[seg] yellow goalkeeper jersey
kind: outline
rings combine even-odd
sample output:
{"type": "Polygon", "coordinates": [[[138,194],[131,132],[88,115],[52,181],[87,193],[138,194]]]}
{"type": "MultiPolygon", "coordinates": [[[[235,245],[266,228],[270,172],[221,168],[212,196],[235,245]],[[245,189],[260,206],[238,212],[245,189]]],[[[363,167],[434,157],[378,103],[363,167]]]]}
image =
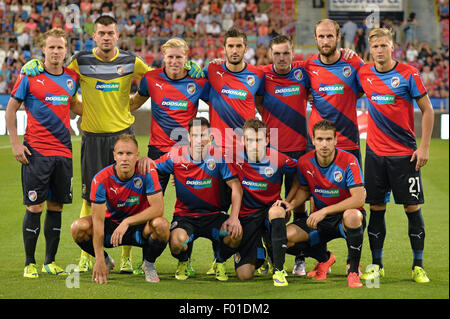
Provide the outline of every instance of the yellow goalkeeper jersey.
{"type": "Polygon", "coordinates": [[[82,51],[74,55],[68,67],[76,72],[80,75],[80,82],[83,110],[82,122],[80,126],[82,130],[93,133],[113,133],[126,129],[134,123],[134,118],[129,109],[129,103],[132,80],[135,79],[140,80],[147,71],[151,70],[142,59],[133,53],[117,49],[117,53],[113,59],[109,61],[104,61],[97,56],[94,49],[91,51],[82,51]]]}

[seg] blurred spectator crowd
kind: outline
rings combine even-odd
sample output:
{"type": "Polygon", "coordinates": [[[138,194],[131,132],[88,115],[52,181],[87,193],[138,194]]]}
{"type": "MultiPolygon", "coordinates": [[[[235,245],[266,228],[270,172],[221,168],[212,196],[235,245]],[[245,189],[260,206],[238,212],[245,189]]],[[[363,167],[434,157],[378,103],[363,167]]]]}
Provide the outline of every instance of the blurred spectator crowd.
{"type": "MultiPolygon", "coordinates": [[[[178,36],[186,40],[191,48],[190,57],[203,67],[213,58],[224,57],[222,44],[224,32],[233,26],[245,31],[248,38],[249,49],[245,57],[248,62],[255,65],[264,65],[270,63],[267,52],[267,47],[272,37],[279,33],[288,34],[295,38],[295,19],[294,0],[146,0],[113,1],[93,0],[0,0],[0,93],[10,93],[20,71],[21,66],[32,57],[42,58],[39,40],[41,34],[54,27],[64,28],[68,35],[70,56],[81,50],[90,50],[96,45],[91,38],[94,26],[93,21],[102,14],[107,14],[116,18],[120,34],[119,47],[136,53],[144,59],[149,66],[158,67],[162,64],[160,46],[171,37],[178,36]]],[[[422,77],[431,97],[448,97],[448,0],[435,0],[438,5],[442,28],[447,27],[447,40],[443,39],[441,48],[433,49],[425,42],[417,43],[415,31],[419,26],[413,15],[401,22],[384,19],[381,26],[390,26],[395,31],[395,57],[399,60],[412,64],[422,72],[422,77]]],[[[366,61],[370,61],[367,39],[369,31],[364,23],[349,21],[342,24],[343,47],[351,47],[366,61]]],[[[299,53],[295,59],[305,59],[309,57],[299,53]]]]}

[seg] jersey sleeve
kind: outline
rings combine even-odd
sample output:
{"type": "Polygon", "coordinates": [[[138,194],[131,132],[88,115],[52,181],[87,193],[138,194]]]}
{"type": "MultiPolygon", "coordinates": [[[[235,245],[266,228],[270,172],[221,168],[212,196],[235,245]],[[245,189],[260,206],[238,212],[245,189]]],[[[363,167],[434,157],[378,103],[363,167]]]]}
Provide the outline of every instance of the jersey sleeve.
{"type": "Polygon", "coordinates": [[[29,90],[29,84],[28,77],[25,75],[21,74],[19,78],[17,80],[15,84],[11,93],[11,96],[20,101],[24,101],[29,90]]]}
{"type": "Polygon", "coordinates": [[[152,195],[161,191],[162,191],[162,189],[159,182],[158,174],[155,168],[152,166],[149,171],[145,176],[146,187],[145,189],[147,197],[148,195],[152,195]]]}
{"type": "Polygon", "coordinates": [[[133,76],[134,78],[139,80],[143,77],[146,72],[151,71],[151,69],[140,57],[136,55],[135,62],[135,64],[133,76]]]}
{"type": "Polygon", "coordinates": [[[148,97],[150,96],[148,88],[147,76],[147,72],[142,78],[139,85],[138,92],[139,95],[144,97],[148,97]]]}
{"type": "Polygon", "coordinates": [[[284,156],[280,158],[283,162],[281,167],[283,175],[284,174],[295,174],[295,173],[297,170],[297,161],[288,156],[284,156]]]}
{"type": "Polygon", "coordinates": [[[265,92],[265,74],[264,72],[261,80],[260,85],[256,93],[256,96],[264,96],[265,92]]]}
{"type": "Polygon", "coordinates": [[[364,183],[362,171],[357,159],[354,157],[352,161],[348,164],[346,178],[346,184],[348,188],[350,188],[364,185],[364,183]]]}
{"type": "Polygon", "coordinates": [[[161,172],[164,173],[169,174],[173,174],[173,161],[170,155],[170,153],[166,153],[166,154],[159,158],[159,159],[155,161],[156,169],[161,172]]]}
{"type": "Polygon", "coordinates": [[[419,72],[415,69],[413,70],[412,70],[411,74],[408,80],[409,91],[411,96],[415,99],[422,97],[427,94],[427,91],[420,76],[419,72]]]}
{"type": "Polygon", "coordinates": [[[238,176],[228,164],[228,162],[227,164],[223,158],[220,164],[219,162],[220,168],[220,172],[223,179],[225,181],[235,178],[238,176]]]}
{"type": "Polygon", "coordinates": [[[98,176],[95,176],[91,184],[91,189],[90,198],[91,202],[98,203],[96,204],[101,204],[106,202],[106,192],[103,183],[97,180],[96,177],[98,176]]]}
{"type": "Polygon", "coordinates": [[[297,176],[299,184],[303,186],[308,186],[308,183],[306,179],[303,175],[299,166],[297,164],[297,172],[298,178],[297,176]]]}

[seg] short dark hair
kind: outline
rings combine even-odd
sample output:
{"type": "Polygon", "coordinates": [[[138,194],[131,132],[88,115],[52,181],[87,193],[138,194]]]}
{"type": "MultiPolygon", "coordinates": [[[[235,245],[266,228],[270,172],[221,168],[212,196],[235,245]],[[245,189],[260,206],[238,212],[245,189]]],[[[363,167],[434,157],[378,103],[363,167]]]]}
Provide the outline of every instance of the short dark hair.
{"type": "Polygon", "coordinates": [[[246,33],[234,27],[231,27],[231,28],[227,30],[224,36],[224,45],[226,45],[227,39],[230,38],[243,38],[245,46],[246,44],[247,46],[247,38],[246,33]]]}
{"type": "Polygon", "coordinates": [[[116,19],[108,15],[103,15],[99,17],[94,21],[94,30],[95,32],[97,28],[97,24],[100,24],[104,26],[112,25],[112,24],[116,25],[116,29],[117,27],[117,23],[116,19]]]}
{"type": "Polygon", "coordinates": [[[269,48],[272,49],[272,46],[275,44],[279,44],[288,42],[292,47],[293,42],[291,37],[286,35],[278,35],[274,37],[273,37],[270,42],[269,44],[269,48]]]}
{"type": "Polygon", "coordinates": [[[188,125],[188,129],[190,133],[192,127],[195,126],[205,126],[209,128],[210,128],[210,124],[208,120],[204,117],[198,117],[191,119],[188,125]]]}
{"type": "Polygon", "coordinates": [[[119,141],[121,141],[126,142],[131,141],[135,144],[138,149],[138,143],[134,135],[129,134],[125,133],[122,133],[124,134],[119,135],[114,143],[114,149],[116,145],[119,141]]]}
{"type": "Polygon", "coordinates": [[[260,120],[255,118],[251,118],[244,123],[243,130],[244,134],[247,129],[252,129],[256,131],[254,132],[257,132],[262,129],[265,130],[267,137],[267,126],[264,122],[260,120]]]}
{"type": "Polygon", "coordinates": [[[334,136],[336,136],[336,128],[335,124],[331,121],[324,119],[314,124],[314,125],[312,128],[313,136],[315,136],[315,131],[317,130],[321,130],[325,131],[327,130],[331,130],[334,132],[334,136]]]}

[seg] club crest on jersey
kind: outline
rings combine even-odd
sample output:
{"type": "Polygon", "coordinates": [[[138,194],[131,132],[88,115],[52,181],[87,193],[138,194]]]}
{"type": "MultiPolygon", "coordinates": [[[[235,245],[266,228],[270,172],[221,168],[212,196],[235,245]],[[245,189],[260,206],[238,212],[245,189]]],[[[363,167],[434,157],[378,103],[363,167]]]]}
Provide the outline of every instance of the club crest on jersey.
{"type": "Polygon", "coordinates": [[[335,171],[334,174],[334,180],[339,183],[340,182],[342,181],[343,177],[342,172],[340,171],[335,171]]]}
{"type": "Polygon", "coordinates": [[[187,86],[187,92],[191,95],[195,93],[196,91],[196,87],[194,83],[188,83],[187,86]]]}
{"type": "Polygon", "coordinates": [[[247,75],[247,83],[251,86],[253,86],[255,83],[255,77],[253,75],[249,75],[248,77],[247,75]]]}
{"type": "Polygon", "coordinates": [[[208,169],[212,171],[213,170],[215,169],[216,165],[216,164],[215,160],[211,158],[212,159],[208,159],[207,161],[207,165],[208,169]]]}
{"type": "Polygon", "coordinates": [[[73,80],[69,79],[66,81],[66,84],[70,91],[71,90],[73,89],[73,80]]]}
{"type": "Polygon", "coordinates": [[[120,65],[116,67],[116,70],[117,74],[122,75],[124,74],[124,70],[123,66],[120,65]]]}
{"type": "Polygon", "coordinates": [[[28,192],[28,196],[29,200],[33,202],[37,200],[37,192],[34,190],[28,192]]]}
{"type": "Polygon", "coordinates": [[[303,74],[301,70],[299,69],[298,69],[294,71],[294,76],[298,81],[302,80],[303,76],[303,74]]]}
{"type": "Polygon", "coordinates": [[[345,66],[343,69],[343,75],[348,78],[351,74],[352,72],[350,67],[349,66],[345,66]]]}
{"type": "Polygon", "coordinates": [[[274,169],[272,167],[268,166],[269,167],[265,167],[264,172],[265,175],[270,178],[271,177],[272,177],[274,173],[274,169]]]}
{"type": "Polygon", "coordinates": [[[139,177],[135,177],[133,180],[134,187],[138,189],[140,189],[141,188],[143,183],[141,178],[139,177]]]}
{"type": "Polygon", "coordinates": [[[400,82],[400,81],[399,77],[393,77],[391,80],[391,85],[393,88],[397,88],[399,86],[400,82]]]}

